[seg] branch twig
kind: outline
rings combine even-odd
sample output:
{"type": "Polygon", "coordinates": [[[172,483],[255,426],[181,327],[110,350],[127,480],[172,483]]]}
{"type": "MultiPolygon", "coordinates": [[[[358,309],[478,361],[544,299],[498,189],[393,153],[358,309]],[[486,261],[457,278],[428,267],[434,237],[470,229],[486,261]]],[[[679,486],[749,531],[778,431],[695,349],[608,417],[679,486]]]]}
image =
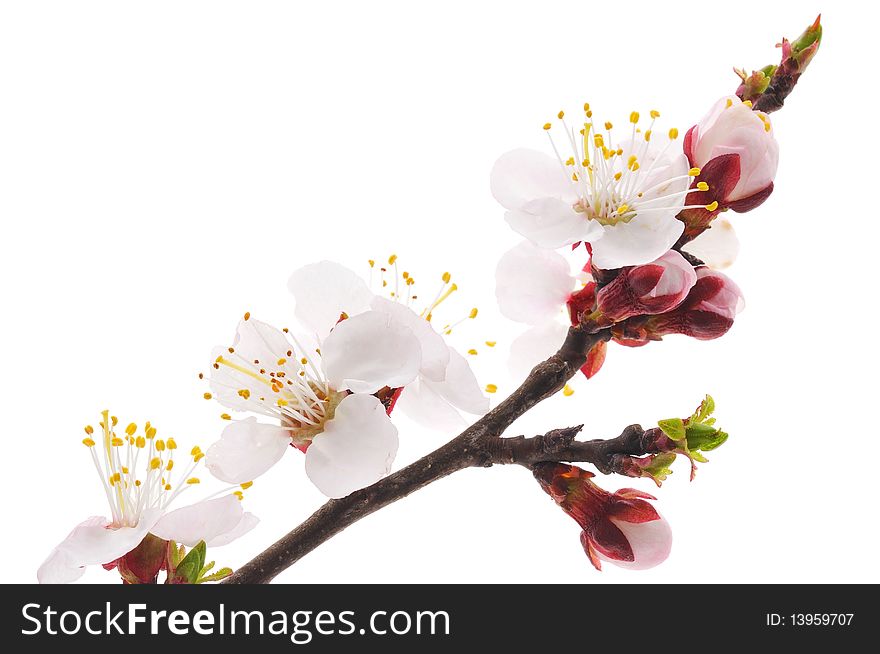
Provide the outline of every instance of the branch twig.
{"type": "MultiPolygon", "coordinates": [[[[558,352],[534,368],[521,386],[495,408],[442,447],[374,484],[340,499],[330,500],[304,522],[239,569],[223,583],[266,583],[311,551],[358,520],[456,471],[475,466],[487,466],[496,463],[522,463],[561,459],[534,459],[552,433],[533,439],[502,439],[501,435],[514,421],[541,401],[561,390],[586,362],[587,353],[597,342],[610,340],[610,332],[604,329],[591,334],[580,327],[572,327],[558,352]],[[518,445],[501,446],[506,440],[515,441],[518,445]]],[[[572,443],[574,436],[580,428],[576,428],[568,442],[566,450],[561,450],[559,455],[580,453],[598,456],[603,447],[595,443],[572,443]]]]}

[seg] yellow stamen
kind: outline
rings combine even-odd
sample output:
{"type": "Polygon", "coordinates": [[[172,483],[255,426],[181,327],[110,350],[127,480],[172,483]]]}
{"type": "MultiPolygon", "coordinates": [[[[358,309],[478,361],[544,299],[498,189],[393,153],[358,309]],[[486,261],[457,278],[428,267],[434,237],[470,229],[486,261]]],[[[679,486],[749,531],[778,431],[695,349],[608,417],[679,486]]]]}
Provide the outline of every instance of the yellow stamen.
{"type": "Polygon", "coordinates": [[[566,384],[563,389],[563,395],[567,397],[569,397],[574,394],[574,390],[570,386],[566,384]]]}
{"type": "Polygon", "coordinates": [[[173,450],[177,449],[177,445],[175,440],[173,438],[169,438],[166,442],[166,445],[169,450],[173,450]]]}
{"type": "Polygon", "coordinates": [[[186,483],[190,485],[196,484],[200,484],[200,479],[195,477],[194,477],[187,479],[186,483]]]}
{"type": "Polygon", "coordinates": [[[254,482],[252,481],[241,483],[240,486],[243,490],[247,490],[248,488],[252,487],[254,482]]]}
{"type": "Polygon", "coordinates": [[[154,457],[150,462],[150,470],[154,470],[158,469],[161,465],[161,459],[158,457],[154,457]]]}
{"type": "Polygon", "coordinates": [[[471,319],[475,319],[477,317],[478,313],[478,309],[473,307],[469,314],[469,318],[471,319]]]}
{"type": "Polygon", "coordinates": [[[696,177],[700,175],[701,171],[702,170],[698,167],[693,167],[688,171],[688,175],[692,177],[696,177]]]}
{"type": "Polygon", "coordinates": [[[705,205],[705,209],[709,211],[714,211],[718,208],[719,204],[717,201],[713,201],[713,202],[707,205],[705,205]]]}
{"type": "Polygon", "coordinates": [[[630,117],[630,121],[633,125],[634,124],[638,123],[640,116],[639,112],[631,112],[630,117]]]}
{"type": "Polygon", "coordinates": [[[232,419],[230,415],[226,413],[222,413],[220,417],[224,420],[230,420],[232,419]]]}
{"type": "Polygon", "coordinates": [[[564,112],[560,110],[557,115],[557,118],[561,120],[564,118],[564,112]]]}
{"type": "Polygon", "coordinates": [[[707,183],[703,181],[699,182],[698,181],[696,188],[701,191],[706,191],[710,188],[709,187],[707,183]]]}
{"type": "Polygon", "coordinates": [[[495,347],[497,343],[496,341],[485,341],[485,345],[489,347],[495,347]]]}
{"type": "Polygon", "coordinates": [[[388,259],[388,263],[389,265],[393,265],[397,261],[398,257],[396,254],[392,254],[388,259]]]}
{"type": "Polygon", "coordinates": [[[92,439],[87,437],[82,440],[82,443],[88,447],[92,447],[95,445],[95,441],[92,439]]]}
{"type": "Polygon", "coordinates": [[[132,423],[127,426],[125,431],[129,436],[134,435],[137,429],[136,423],[132,423]]]}
{"type": "Polygon", "coordinates": [[[165,450],[165,443],[162,439],[158,439],[155,443],[155,447],[157,451],[161,452],[165,450]]]}
{"type": "Polygon", "coordinates": [[[678,138],[679,132],[680,131],[676,128],[671,128],[669,131],[668,135],[670,140],[674,140],[678,138]]]}
{"type": "Polygon", "coordinates": [[[493,384],[487,384],[485,388],[485,392],[492,394],[492,393],[496,393],[498,389],[497,385],[493,384]]]}
{"type": "Polygon", "coordinates": [[[478,352],[477,350],[472,348],[468,350],[468,354],[474,356],[478,354],[478,352]]]}
{"type": "Polygon", "coordinates": [[[650,113],[651,118],[654,119],[660,117],[660,112],[656,110],[651,110],[650,113]]]}
{"type": "Polygon", "coordinates": [[[203,398],[206,400],[211,400],[212,398],[212,394],[208,392],[206,392],[203,394],[203,398]]]}
{"type": "Polygon", "coordinates": [[[546,130],[550,130],[552,126],[551,123],[546,123],[543,125],[543,129],[546,130]]]}

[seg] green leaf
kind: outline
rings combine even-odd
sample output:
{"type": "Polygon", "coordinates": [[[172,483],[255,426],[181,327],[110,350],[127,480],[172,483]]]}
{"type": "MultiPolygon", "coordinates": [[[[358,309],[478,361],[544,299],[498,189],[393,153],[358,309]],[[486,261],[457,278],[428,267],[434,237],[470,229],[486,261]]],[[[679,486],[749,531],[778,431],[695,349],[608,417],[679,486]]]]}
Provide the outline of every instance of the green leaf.
{"type": "Polygon", "coordinates": [[[175,571],[175,575],[178,579],[191,584],[197,583],[199,578],[199,574],[205,566],[206,550],[206,545],[204,541],[200,541],[179,563],[175,571]]]}
{"type": "Polygon", "coordinates": [[[665,452],[654,456],[650,464],[643,469],[645,475],[651,477],[659,487],[662,482],[666,480],[669,474],[672,474],[671,465],[674,461],[676,457],[675,453],[665,452]]]}
{"type": "Polygon", "coordinates": [[[691,450],[688,455],[691,459],[701,463],[705,463],[709,461],[699,452],[695,450],[691,450]]]}
{"type": "Polygon", "coordinates": [[[672,418],[657,422],[659,427],[668,437],[674,441],[680,441],[686,438],[686,432],[684,422],[681,418],[672,418]]]}
{"type": "Polygon", "coordinates": [[[707,443],[703,445],[700,449],[704,451],[710,451],[715,449],[723,444],[728,439],[729,435],[725,432],[718,430],[716,434],[714,439],[707,443]]]}
{"type": "Polygon", "coordinates": [[[211,575],[205,576],[200,578],[197,583],[203,583],[219,581],[228,577],[233,574],[233,570],[231,568],[225,567],[218,570],[211,575]]]}

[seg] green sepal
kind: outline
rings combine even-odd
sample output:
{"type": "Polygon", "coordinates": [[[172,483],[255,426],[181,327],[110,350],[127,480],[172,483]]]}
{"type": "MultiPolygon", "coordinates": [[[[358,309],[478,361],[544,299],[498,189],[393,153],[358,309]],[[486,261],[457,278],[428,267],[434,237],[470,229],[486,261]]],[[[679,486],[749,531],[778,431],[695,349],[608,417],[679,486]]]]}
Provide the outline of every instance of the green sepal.
{"type": "Polygon", "coordinates": [[[177,583],[183,583],[196,584],[199,578],[199,573],[204,569],[206,554],[206,545],[204,541],[200,541],[196,546],[191,549],[175,568],[175,576],[177,583]]]}
{"type": "Polygon", "coordinates": [[[197,583],[203,583],[220,581],[232,575],[234,571],[230,568],[224,567],[209,575],[200,578],[197,583]]]}
{"type": "Polygon", "coordinates": [[[686,438],[686,431],[684,421],[680,418],[672,418],[659,421],[658,424],[659,428],[672,440],[677,442],[686,438]]]}

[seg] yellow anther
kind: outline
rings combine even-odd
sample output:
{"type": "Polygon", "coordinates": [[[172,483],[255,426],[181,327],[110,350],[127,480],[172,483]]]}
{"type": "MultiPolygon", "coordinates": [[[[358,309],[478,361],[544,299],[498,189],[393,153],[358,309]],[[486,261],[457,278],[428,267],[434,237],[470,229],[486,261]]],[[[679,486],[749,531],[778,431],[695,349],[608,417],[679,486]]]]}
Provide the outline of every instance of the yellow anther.
{"type": "Polygon", "coordinates": [[[158,457],[154,457],[150,462],[150,470],[154,470],[158,469],[161,465],[161,459],[158,457]]]}
{"type": "Polygon", "coordinates": [[[243,494],[241,491],[233,491],[235,492],[231,493],[239,499],[239,501],[243,500],[244,495],[243,494]]]}
{"type": "Polygon", "coordinates": [[[627,212],[629,208],[628,204],[624,203],[618,207],[616,211],[618,215],[622,215],[626,213],[627,212]]]}
{"type": "Polygon", "coordinates": [[[388,264],[391,265],[395,264],[398,258],[396,254],[392,254],[388,259],[388,264]]]}
{"type": "Polygon", "coordinates": [[[116,427],[118,423],[118,418],[115,416],[111,416],[111,423],[113,427],[116,427]]]}
{"type": "Polygon", "coordinates": [[[164,486],[164,490],[166,491],[170,491],[172,487],[171,486],[170,484],[166,483],[164,486]]]}
{"type": "Polygon", "coordinates": [[[286,358],[279,358],[277,361],[277,365],[282,366],[286,364],[287,360],[286,358]]]}
{"type": "Polygon", "coordinates": [[[607,121],[604,124],[606,130],[610,130],[613,128],[613,124],[611,122],[607,121]]]}
{"type": "Polygon", "coordinates": [[[485,388],[485,392],[492,394],[492,393],[496,393],[498,389],[497,385],[493,384],[487,384],[485,388]]]}
{"type": "Polygon", "coordinates": [[[770,120],[765,120],[764,123],[764,127],[766,132],[772,131],[771,130],[771,123],[768,121],[770,120]]]}
{"type": "Polygon", "coordinates": [[[671,128],[668,133],[669,139],[672,140],[678,139],[679,131],[677,128],[671,128]]]}
{"type": "Polygon", "coordinates": [[[636,155],[630,155],[627,162],[627,166],[630,167],[637,161],[637,159],[636,155]]]}
{"type": "Polygon", "coordinates": [[[135,441],[135,443],[136,447],[141,449],[145,447],[146,441],[146,439],[142,436],[138,436],[135,441]]]}
{"type": "Polygon", "coordinates": [[[590,104],[588,103],[584,103],[583,108],[584,111],[586,112],[590,111],[590,104]]]}
{"type": "Polygon", "coordinates": [[[645,131],[644,136],[645,142],[650,141],[652,132],[650,129],[645,131]]]}
{"type": "Polygon", "coordinates": [[[733,104],[732,99],[728,98],[726,102],[726,108],[728,108],[732,107],[733,104]]]}
{"type": "Polygon", "coordinates": [[[152,439],[156,436],[157,431],[155,427],[150,427],[145,430],[145,435],[147,439],[152,439]]]}
{"type": "Polygon", "coordinates": [[[190,455],[195,456],[201,453],[202,451],[200,447],[198,446],[194,446],[191,450],[190,455]]]}
{"type": "Polygon", "coordinates": [[[87,435],[92,435],[94,432],[93,426],[89,425],[85,427],[84,430],[87,435]]]}
{"type": "Polygon", "coordinates": [[[476,308],[472,308],[470,312],[468,317],[471,319],[475,319],[477,317],[478,313],[478,308],[474,307],[476,308]]]}
{"type": "Polygon", "coordinates": [[[190,485],[196,484],[200,484],[200,479],[195,477],[190,477],[192,478],[187,479],[186,483],[190,485]]]}
{"type": "Polygon", "coordinates": [[[713,202],[707,205],[705,205],[705,209],[711,212],[716,210],[718,208],[719,204],[717,201],[713,201],[713,202]]]}
{"type": "Polygon", "coordinates": [[[616,180],[620,180],[622,176],[622,172],[617,172],[616,174],[615,172],[614,179],[616,180]]]}
{"type": "Polygon", "coordinates": [[[111,484],[118,483],[121,481],[121,475],[119,472],[115,472],[110,478],[110,482],[111,484]]]}
{"type": "Polygon", "coordinates": [[[651,118],[654,119],[660,117],[660,112],[656,110],[651,110],[650,113],[651,118]]]}
{"type": "Polygon", "coordinates": [[[82,443],[88,447],[92,447],[95,445],[95,441],[92,439],[87,437],[82,440],[82,443]]]}
{"type": "Polygon", "coordinates": [[[239,396],[246,400],[249,399],[250,395],[250,391],[247,389],[241,389],[237,392],[239,396]]]}
{"type": "Polygon", "coordinates": [[[249,481],[240,484],[241,489],[246,490],[253,486],[254,481],[249,481]]]}
{"type": "Polygon", "coordinates": [[[604,140],[602,135],[600,134],[595,134],[594,137],[594,144],[596,148],[600,148],[604,147],[604,140]]]}
{"type": "Polygon", "coordinates": [[[632,124],[634,124],[638,123],[640,116],[639,112],[632,111],[629,119],[632,124]]]}
{"type": "Polygon", "coordinates": [[[203,398],[206,400],[211,400],[212,398],[212,394],[208,392],[206,392],[203,394],[203,398]]]}
{"type": "Polygon", "coordinates": [[[247,321],[249,320],[251,315],[250,312],[245,312],[243,318],[246,322],[247,321]]]}
{"type": "Polygon", "coordinates": [[[451,279],[451,274],[448,272],[444,272],[442,276],[442,280],[444,283],[448,283],[451,279]]]}
{"type": "Polygon", "coordinates": [[[543,125],[543,129],[546,130],[550,130],[552,126],[551,123],[548,122],[543,125]]]}
{"type": "Polygon", "coordinates": [[[121,438],[115,437],[111,439],[111,445],[114,447],[121,447],[124,443],[124,442],[121,438]]]}
{"type": "Polygon", "coordinates": [[[477,350],[472,348],[468,350],[468,354],[474,356],[478,354],[478,352],[477,350]]]}
{"type": "Polygon", "coordinates": [[[588,118],[592,118],[593,114],[594,113],[590,110],[586,111],[586,117],[588,118]]]}
{"type": "Polygon", "coordinates": [[[371,269],[375,267],[375,260],[369,258],[368,263],[371,269]]]}
{"type": "Polygon", "coordinates": [[[576,174],[572,174],[572,180],[576,182],[580,179],[579,178],[577,174],[575,173],[576,174]]]}
{"type": "Polygon", "coordinates": [[[283,407],[288,406],[289,403],[284,398],[280,398],[277,400],[277,404],[279,407],[283,407]]]}
{"type": "Polygon", "coordinates": [[[173,450],[177,449],[177,445],[175,440],[173,438],[169,438],[166,442],[166,445],[169,450],[173,450]]]}
{"type": "Polygon", "coordinates": [[[574,390],[570,386],[566,384],[563,389],[563,395],[567,397],[569,397],[574,394],[574,390]]]}
{"type": "Polygon", "coordinates": [[[561,120],[564,118],[564,111],[560,110],[557,115],[557,118],[561,120]]]}
{"type": "Polygon", "coordinates": [[[142,486],[141,485],[141,481],[140,480],[136,480],[135,482],[135,486],[138,487],[142,486]]]}
{"type": "Polygon", "coordinates": [[[693,167],[688,171],[688,175],[692,177],[696,177],[700,175],[701,171],[702,170],[698,167],[693,167]]]}
{"type": "Polygon", "coordinates": [[[230,415],[226,413],[222,413],[220,417],[224,420],[230,420],[232,419],[230,415]]]}
{"type": "Polygon", "coordinates": [[[169,460],[166,465],[166,469],[167,471],[171,471],[172,470],[174,466],[174,462],[173,460],[169,460]]]}
{"type": "Polygon", "coordinates": [[[497,343],[496,341],[485,341],[485,345],[489,347],[495,347],[497,343]]]}
{"type": "Polygon", "coordinates": [[[122,474],[129,474],[129,468],[124,466],[121,469],[122,474]]]}
{"type": "Polygon", "coordinates": [[[125,431],[128,435],[132,435],[136,432],[137,428],[136,424],[135,423],[131,423],[126,427],[125,431]]]}
{"type": "Polygon", "coordinates": [[[565,165],[570,166],[571,166],[575,165],[575,161],[574,157],[570,157],[566,160],[565,165]]]}
{"type": "Polygon", "coordinates": [[[155,447],[157,451],[162,452],[166,449],[164,440],[160,439],[158,439],[155,443],[155,447]]]}
{"type": "Polygon", "coordinates": [[[747,100],[742,102],[746,107],[752,108],[753,104],[751,100],[747,100]]]}
{"type": "Polygon", "coordinates": [[[701,182],[698,182],[696,188],[701,191],[706,191],[710,188],[709,187],[707,183],[703,181],[699,181],[701,182]]]}

